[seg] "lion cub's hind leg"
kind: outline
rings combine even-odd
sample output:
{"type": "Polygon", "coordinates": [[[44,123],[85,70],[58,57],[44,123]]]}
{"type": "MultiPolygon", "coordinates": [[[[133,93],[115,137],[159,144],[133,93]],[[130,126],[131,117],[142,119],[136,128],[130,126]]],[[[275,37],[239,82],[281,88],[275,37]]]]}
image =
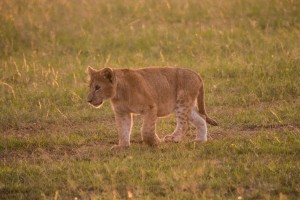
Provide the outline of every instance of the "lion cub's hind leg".
{"type": "Polygon", "coordinates": [[[207,141],[207,125],[205,120],[198,112],[196,106],[194,106],[191,113],[191,121],[193,125],[197,128],[197,134],[195,140],[196,141],[203,141],[203,142],[207,141]]]}
{"type": "Polygon", "coordinates": [[[176,102],[175,112],[177,123],[176,128],[172,134],[170,135],[165,136],[164,141],[167,142],[177,142],[181,141],[182,137],[185,135],[188,130],[189,126],[189,120],[192,107],[192,105],[189,100],[181,99],[176,102]]]}

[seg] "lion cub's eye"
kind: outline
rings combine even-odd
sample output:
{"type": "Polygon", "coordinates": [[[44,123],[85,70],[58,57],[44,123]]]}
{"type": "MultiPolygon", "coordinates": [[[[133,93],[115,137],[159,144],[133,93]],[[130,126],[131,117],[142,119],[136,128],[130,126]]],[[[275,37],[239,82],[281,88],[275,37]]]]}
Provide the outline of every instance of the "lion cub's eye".
{"type": "Polygon", "coordinates": [[[95,91],[99,90],[101,87],[98,85],[95,86],[95,91]]]}

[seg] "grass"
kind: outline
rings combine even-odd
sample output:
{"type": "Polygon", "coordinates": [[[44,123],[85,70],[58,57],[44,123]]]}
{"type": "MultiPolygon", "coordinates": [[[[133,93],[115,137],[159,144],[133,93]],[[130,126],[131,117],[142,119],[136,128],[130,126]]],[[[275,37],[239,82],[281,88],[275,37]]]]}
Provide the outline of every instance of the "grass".
{"type": "MultiPolygon", "coordinates": [[[[228,0],[224,1],[168,0],[159,3],[155,1],[60,1],[27,1],[3,0],[0,5],[0,199],[198,199],[298,199],[300,195],[300,114],[300,46],[300,5],[298,1],[260,0],[249,1],[228,0]],[[135,116],[132,137],[132,147],[123,151],[112,152],[108,149],[117,142],[117,134],[114,122],[114,117],[108,102],[99,110],[93,109],[86,104],[87,87],[85,70],[88,65],[98,68],[106,66],[138,68],[148,66],[161,66],[170,65],[187,67],[201,74],[205,82],[206,100],[209,114],[218,120],[220,127],[209,127],[209,141],[204,144],[190,142],[196,133],[193,127],[183,142],[176,144],[165,144],[152,148],[142,144],[140,137],[141,117],[135,116]]],[[[161,138],[175,129],[174,115],[159,120],[157,129],[161,138]]]]}

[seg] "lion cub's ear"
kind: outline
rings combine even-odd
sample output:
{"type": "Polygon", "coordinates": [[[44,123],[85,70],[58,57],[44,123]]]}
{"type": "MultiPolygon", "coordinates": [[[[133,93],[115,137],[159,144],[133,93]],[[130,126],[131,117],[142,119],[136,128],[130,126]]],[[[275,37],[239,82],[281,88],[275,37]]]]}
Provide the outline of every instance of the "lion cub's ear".
{"type": "Polygon", "coordinates": [[[112,69],[110,68],[105,68],[100,72],[103,74],[104,78],[108,80],[112,83],[114,83],[115,79],[114,73],[112,69]]]}
{"type": "Polygon", "coordinates": [[[98,71],[96,70],[90,66],[88,66],[86,70],[86,73],[91,76],[93,74],[98,71]]]}

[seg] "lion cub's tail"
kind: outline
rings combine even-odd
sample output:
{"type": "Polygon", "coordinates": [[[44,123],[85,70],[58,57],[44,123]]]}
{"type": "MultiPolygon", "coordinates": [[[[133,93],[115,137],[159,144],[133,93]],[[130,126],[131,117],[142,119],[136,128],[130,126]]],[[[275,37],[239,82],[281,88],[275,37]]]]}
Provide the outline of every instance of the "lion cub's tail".
{"type": "Polygon", "coordinates": [[[197,98],[199,112],[200,114],[205,116],[206,120],[207,123],[214,126],[218,126],[218,123],[214,120],[209,117],[208,117],[205,106],[204,89],[203,81],[200,89],[199,94],[197,98]]]}

